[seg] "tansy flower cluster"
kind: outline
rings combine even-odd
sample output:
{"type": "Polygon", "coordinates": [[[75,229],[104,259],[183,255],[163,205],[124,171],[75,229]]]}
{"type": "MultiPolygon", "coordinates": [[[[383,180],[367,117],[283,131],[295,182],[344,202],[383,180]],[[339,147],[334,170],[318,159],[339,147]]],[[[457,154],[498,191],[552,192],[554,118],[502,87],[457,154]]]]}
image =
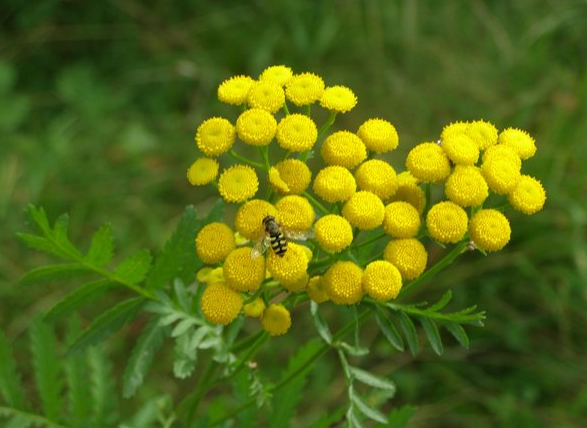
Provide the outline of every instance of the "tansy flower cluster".
{"type": "Polygon", "coordinates": [[[444,127],[437,140],[414,145],[405,160],[405,171],[395,171],[402,163],[392,155],[400,139],[394,125],[385,118],[370,118],[354,129],[330,130],[338,115],[350,112],[358,102],[352,89],[338,84],[327,85],[321,77],[310,72],[297,73],[283,65],[266,68],[257,78],[241,75],[227,79],[218,86],[218,100],[236,107],[233,117],[210,117],[198,125],[194,139],[200,155],[189,168],[186,176],[193,186],[213,185],[226,203],[235,204],[235,216],[230,223],[215,222],[205,225],[195,237],[196,256],[207,266],[197,273],[198,282],[206,284],[201,301],[202,314],[212,323],[227,325],[241,315],[259,319],[260,326],[272,336],[284,334],[292,324],[291,309],[310,299],[318,304],[354,305],[364,300],[385,301],[396,298],[405,284],[418,278],[428,267],[427,245],[435,243],[460,245],[486,252],[501,250],[511,238],[510,224],[503,212],[503,202],[488,204],[490,194],[506,199],[510,207],[529,215],[542,209],[547,195],[538,179],[522,173],[522,163],[536,153],[535,141],[527,132],[510,127],[500,132],[487,121],[455,122],[444,127]],[[440,201],[431,201],[431,185],[443,186],[445,195],[440,201]],[[315,117],[326,117],[317,123],[315,117]]]}

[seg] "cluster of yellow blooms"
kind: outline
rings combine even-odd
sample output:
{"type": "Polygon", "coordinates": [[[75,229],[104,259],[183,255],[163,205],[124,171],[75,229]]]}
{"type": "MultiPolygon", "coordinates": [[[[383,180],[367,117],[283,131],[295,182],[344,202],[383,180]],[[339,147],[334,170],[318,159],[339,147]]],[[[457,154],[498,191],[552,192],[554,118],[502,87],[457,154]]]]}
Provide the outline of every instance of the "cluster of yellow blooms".
{"type": "Polygon", "coordinates": [[[420,240],[426,236],[442,244],[469,243],[469,247],[491,252],[502,249],[510,239],[510,222],[500,210],[482,207],[491,192],[505,196],[513,208],[526,214],[532,214],[542,209],[547,195],[538,180],[521,172],[522,161],[534,155],[536,148],[533,138],[522,130],[509,128],[499,132],[492,124],[482,120],[452,123],[443,129],[437,142],[423,142],[410,150],[405,163],[406,171],[399,173],[385,160],[374,157],[393,151],[398,145],[398,133],[390,122],[377,118],[366,120],[355,133],[345,130],[327,133],[337,114],[350,111],[358,103],[355,94],[345,86],[325,86],[323,79],[312,73],[295,74],[287,66],[272,66],[263,71],[257,80],[247,76],[237,76],[220,83],[217,96],[222,102],[241,107],[241,112],[234,122],[222,117],[212,117],[199,125],[195,138],[198,149],[203,155],[192,164],[187,173],[191,185],[215,184],[223,201],[239,204],[234,220],[234,228],[216,221],[203,227],[196,237],[196,254],[208,266],[198,273],[198,280],[208,284],[201,301],[202,312],[211,323],[228,324],[240,314],[260,318],[262,328],[272,335],[284,334],[291,325],[288,296],[307,296],[317,303],[356,304],[366,295],[373,299],[385,301],[397,297],[404,281],[415,280],[427,267],[427,252],[420,240]],[[264,257],[253,257],[251,247],[266,235],[263,218],[273,215],[281,228],[299,236],[311,233],[313,238],[304,242],[288,242],[286,253],[279,255],[270,249],[264,257]],[[388,242],[383,251],[362,265],[357,257],[368,244],[386,236],[388,242]],[[263,162],[252,161],[234,151],[236,140],[259,150],[263,162]],[[432,205],[424,189],[432,183],[443,183],[446,199],[432,205]],[[325,124],[319,129],[311,116],[311,106],[317,103],[331,113],[325,124]],[[325,166],[313,177],[307,163],[317,144],[325,166]],[[240,162],[219,171],[218,156],[226,154],[240,162]],[[259,188],[259,177],[267,180],[267,198],[255,198],[259,188]],[[358,239],[360,234],[382,228],[380,236],[358,239]],[[272,163],[277,154],[281,160],[272,163]]]}

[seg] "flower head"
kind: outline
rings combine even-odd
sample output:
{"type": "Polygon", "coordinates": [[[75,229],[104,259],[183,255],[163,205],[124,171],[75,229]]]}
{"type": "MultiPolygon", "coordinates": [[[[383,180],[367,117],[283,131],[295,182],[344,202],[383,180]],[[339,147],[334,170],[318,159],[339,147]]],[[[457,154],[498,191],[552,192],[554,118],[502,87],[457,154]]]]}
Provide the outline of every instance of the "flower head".
{"type": "Polygon", "coordinates": [[[337,304],[345,304],[349,305],[359,302],[363,295],[362,278],[363,270],[357,265],[349,261],[337,261],[328,269],[323,278],[325,290],[331,300],[337,304]]]}
{"type": "Polygon", "coordinates": [[[304,197],[296,195],[289,195],[281,198],[275,205],[277,212],[277,219],[280,225],[292,231],[306,231],[310,229],[315,219],[315,212],[309,201],[304,197]]]}
{"type": "Polygon", "coordinates": [[[225,118],[217,117],[206,119],[197,129],[195,139],[199,150],[207,156],[218,156],[229,150],[233,145],[236,135],[235,127],[225,118]]]}
{"type": "Polygon", "coordinates": [[[328,301],[329,299],[328,295],[325,289],[324,281],[322,276],[313,276],[309,281],[306,290],[309,296],[314,302],[318,303],[322,303],[328,301]]]}
{"type": "Polygon", "coordinates": [[[448,201],[442,201],[431,207],[426,217],[426,226],[431,237],[437,241],[444,243],[457,243],[462,239],[467,231],[467,227],[468,219],[467,214],[464,209],[452,202],[448,201]]]}
{"type": "Polygon", "coordinates": [[[527,159],[533,156],[536,151],[536,147],[534,139],[525,131],[515,128],[507,128],[500,133],[498,139],[499,144],[502,144],[511,147],[519,156],[523,160],[527,159]]]}
{"type": "Polygon", "coordinates": [[[441,182],[445,180],[450,173],[450,165],[449,160],[442,148],[437,144],[430,142],[426,142],[415,146],[408,154],[406,161],[406,167],[411,173],[415,177],[419,180],[425,182],[441,182]]]}
{"type": "Polygon", "coordinates": [[[408,280],[412,280],[420,276],[426,267],[427,261],[427,251],[421,242],[413,237],[408,239],[393,239],[385,246],[383,257],[398,269],[403,279],[408,280]]]}
{"type": "Polygon", "coordinates": [[[279,144],[284,149],[295,152],[303,152],[311,149],[315,143],[318,135],[316,126],[312,119],[305,115],[299,114],[289,114],[280,121],[277,127],[276,137],[279,144]]]}
{"type": "Polygon", "coordinates": [[[509,222],[505,216],[499,211],[492,209],[483,209],[472,216],[469,225],[469,232],[472,239],[476,246],[486,251],[497,251],[502,249],[510,240],[511,230],[509,222]]]}
{"type": "Polygon", "coordinates": [[[515,209],[529,215],[536,213],[542,209],[546,200],[546,193],[540,181],[533,177],[526,175],[522,175],[516,187],[508,195],[508,200],[515,209]]]}
{"type": "Polygon", "coordinates": [[[249,90],[255,81],[250,76],[238,75],[230,78],[224,81],[219,85],[217,94],[219,100],[225,103],[233,105],[241,105],[246,103],[249,90]]]}
{"type": "Polygon", "coordinates": [[[370,191],[383,200],[389,199],[395,192],[398,186],[397,176],[393,167],[383,160],[375,159],[371,159],[361,164],[355,172],[355,178],[359,189],[370,191]]]}
{"type": "Polygon", "coordinates": [[[385,211],[383,225],[385,232],[391,236],[397,238],[410,238],[416,236],[419,230],[421,222],[418,211],[409,203],[401,201],[389,203],[385,208],[385,211]]]}
{"type": "Polygon", "coordinates": [[[263,313],[266,308],[265,302],[261,298],[257,298],[251,302],[244,305],[243,311],[246,315],[250,317],[257,318],[261,317],[263,313]]]}
{"type": "Polygon", "coordinates": [[[469,122],[457,121],[444,126],[442,130],[440,135],[440,139],[442,142],[451,136],[457,134],[467,133],[466,132],[469,126],[469,122]]]}
{"type": "Polygon", "coordinates": [[[276,167],[271,167],[269,171],[268,176],[269,182],[278,193],[282,194],[286,194],[290,193],[290,189],[286,182],[282,179],[279,171],[276,167]]]}
{"type": "Polygon", "coordinates": [[[479,150],[485,150],[490,147],[496,144],[498,139],[498,133],[497,129],[494,125],[489,122],[481,120],[477,120],[470,123],[466,130],[466,134],[475,142],[479,150]]]}
{"type": "Polygon", "coordinates": [[[404,201],[409,203],[416,208],[419,214],[423,213],[426,201],[426,199],[423,189],[418,185],[418,181],[409,171],[405,171],[397,175],[398,183],[398,187],[397,189],[390,199],[391,202],[400,201],[404,201]]]}
{"type": "Polygon", "coordinates": [[[499,194],[506,194],[510,192],[515,188],[519,181],[521,176],[520,169],[516,163],[505,157],[489,157],[481,166],[483,176],[490,189],[499,194]]]}
{"type": "Polygon", "coordinates": [[[213,222],[203,227],[198,233],[195,241],[196,251],[198,256],[203,263],[210,264],[218,263],[226,258],[227,256],[236,247],[234,233],[226,224],[218,222],[213,222]]]}
{"type": "Polygon", "coordinates": [[[353,235],[351,224],[345,218],[338,215],[330,214],[322,217],[315,223],[314,228],[315,237],[320,247],[327,251],[337,253],[347,248],[352,243],[353,235]]]}
{"type": "Polygon", "coordinates": [[[374,194],[368,191],[359,191],[349,198],[343,207],[342,212],[343,217],[347,219],[351,225],[361,230],[370,230],[374,229],[382,224],[384,219],[385,207],[381,199],[374,194]]]}
{"type": "Polygon", "coordinates": [[[476,166],[458,166],[454,170],[445,183],[445,192],[449,200],[463,207],[468,207],[477,206],[483,203],[489,194],[487,184],[480,171],[476,166]]]}
{"type": "Polygon", "coordinates": [[[311,171],[305,163],[297,159],[286,159],[276,164],[275,167],[279,173],[280,177],[285,183],[289,190],[287,193],[292,194],[301,194],[307,189],[311,181],[311,171]]]}
{"type": "Polygon", "coordinates": [[[238,136],[244,143],[256,146],[264,146],[269,144],[274,137],[277,129],[277,123],[273,115],[264,109],[255,108],[251,108],[242,113],[237,120],[236,125],[236,129],[238,136]]]}
{"type": "Polygon", "coordinates": [[[278,65],[276,66],[271,66],[267,68],[263,71],[259,77],[259,81],[273,81],[279,85],[283,86],[293,77],[293,73],[291,68],[283,65],[278,65]]]}
{"type": "Polygon", "coordinates": [[[222,283],[215,283],[207,286],[202,295],[201,304],[202,311],[207,320],[212,323],[226,325],[233,321],[238,316],[243,304],[243,300],[241,295],[222,283]]]}
{"type": "Polygon", "coordinates": [[[264,109],[271,113],[275,113],[282,108],[285,102],[285,96],[283,88],[278,84],[270,80],[263,81],[254,82],[249,91],[247,100],[250,107],[264,109]]]}
{"type": "Polygon", "coordinates": [[[442,148],[450,160],[457,165],[473,165],[477,162],[479,155],[479,148],[473,139],[466,134],[453,134],[442,141],[442,148]]]}
{"type": "Polygon", "coordinates": [[[259,183],[255,171],[251,167],[244,165],[234,165],[223,171],[218,182],[218,190],[223,199],[227,202],[234,202],[236,203],[243,202],[253,197],[257,192],[259,183]]]}
{"type": "Polygon", "coordinates": [[[339,165],[351,169],[355,167],[365,160],[367,155],[365,145],[357,135],[347,131],[339,131],[331,134],[324,142],[321,148],[321,156],[328,165],[339,165]]]}
{"type": "Polygon", "coordinates": [[[291,316],[289,311],[281,304],[272,304],[264,310],[261,320],[262,328],[272,336],[276,336],[285,334],[291,326],[291,316]]]}
{"type": "Polygon", "coordinates": [[[240,207],[236,213],[234,222],[236,230],[244,237],[250,240],[256,240],[265,234],[262,222],[267,215],[275,216],[277,215],[277,211],[274,206],[265,200],[258,199],[254,199],[246,202],[240,207]]]}
{"type": "Polygon", "coordinates": [[[355,179],[348,169],[341,166],[328,166],[318,172],[313,184],[313,190],[319,197],[328,202],[332,203],[346,201],[356,192],[356,183],[355,179]]]}
{"type": "Polygon", "coordinates": [[[223,275],[227,285],[237,291],[256,291],[259,287],[265,278],[265,260],[263,257],[251,258],[251,249],[248,247],[240,247],[229,253],[223,265],[223,275]]]}
{"type": "Polygon", "coordinates": [[[277,255],[272,251],[268,251],[267,268],[273,278],[286,287],[288,286],[297,284],[305,276],[308,266],[308,260],[304,251],[300,245],[290,242],[288,242],[287,251],[281,257],[277,255]]]}
{"type": "Polygon", "coordinates": [[[344,86],[337,85],[335,86],[325,88],[320,101],[321,106],[333,112],[340,113],[345,113],[354,108],[357,103],[357,98],[352,90],[344,86]]]}
{"type": "Polygon", "coordinates": [[[187,176],[188,180],[191,184],[195,186],[199,186],[207,184],[213,181],[216,177],[218,173],[219,165],[215,159],[202,157],[197,159],[189,168],[187,172],[187,176]]]}
{"type": "Polygon", "coordinates": [[[382,119],[374,118],[366,121],[358,129],[357,134],[361,139],[367,148],[377,153],[385,153],[393,150],[398,147],[399,138],[395,127],[389,122],[382,119]]]}
{"type": "Polygon", "coordinates": [[[509,146],[501,144],[496,144],[486,149],[483,154],[482,159],[482,163],[489,162],[491,158],[501,157],[505,158],[516,166],[516,169],[521,169],[521,160],[515,150],[509,146]]]}
{"type": "Polygon", "coordinates": [[[391,263],[385,260],[377,260],[368,264],[365,269],[362,276],[362,282],[363,290],[373,298],[377,300],[384,301],[396,298],[402,286],[402,278],[399,270],[391,263]]]}
{"type": "Polygon", "coordinates": [[[295,75],[287,82],[285,91],[287,99],[297,106],[309,105],[317,101],[321,98],[325,88],[323,79],[320,77],[312,73],[300,73],[302,74],[295,75]]]}

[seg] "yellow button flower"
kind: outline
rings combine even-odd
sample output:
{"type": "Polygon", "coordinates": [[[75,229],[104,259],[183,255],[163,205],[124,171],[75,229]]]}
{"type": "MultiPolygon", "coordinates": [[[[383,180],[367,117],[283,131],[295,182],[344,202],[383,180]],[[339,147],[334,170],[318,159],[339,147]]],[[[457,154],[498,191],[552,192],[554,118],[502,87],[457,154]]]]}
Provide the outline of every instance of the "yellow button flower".
{"type": "Polygon", "coordinates": [[[302,106],[311,104],[319,100],[322,96],[325,86],[322,78],[312,73],[300,73],[302,74],[294,75],[287,83],[285,92],[287,99],[297,106],[302,106]]]}
{"type": "Polygon", "coordinates": [[[426,201],[425,192],[419,187],[417,179],[408,171],[404,171],[397,176],[398,182],[398,187],[396,191],[390,199],[391,202],[400,201],[408,202],[417,209],[418,213],[422,215],[426,201]]]}
{"type": "Polygon", "coordinates": [[[357,166],[366,159],[367,155],[365,145],[357,135],[347,131],[339,131],[331,134],[324,142],[321,148],[321,155],[327,165],[338,165],[346,168],[351,169],[357,166]]]}
{"type": "Polygon", "coordinates": [[[278,170],[280,177],[286,184],[289,189],[289,194],[300,194],[307,189],[311,181],[311,171],[305,163],[297,159],[286,159],[276,164],[275,167],[278,170]]]}
{"type": "Polygon", "coordinates": [[[384,219],[385,207],[381,199],[371,192],[365,191],[359,191],[352,196],[344,205],[342,211],[342,215],[349,221],[352,226],[362,230],[371,230],[381,225],[384,219]]]}
{"type": "Polygon", "coordinates": [[[226,224],[218,222],[213,222],[203,227],[198,233],[195,241],[196,251],[198,256],[203,263],[208,264],[218,263],[226,258],[226,256],[236,247],[234,233],[226,224]]]}
{"type": "Polygon", "coordinates": [[[214,324],[219,324],[226,325],[233,321],[238,316],[243,304],[243,300],[241,295],[225,285],[221,283],[209,284],[202,295],[201,306],[203,314],[208,321],[214,324]]]}
{"type": "Polygon", "coordinates": [[[337,253],[347,248],[352,243],[353,235],[351,224],[345,218],[338,215],[330,214],[324,216],[317,221],[314,226],[314,235],[320,247],[327,251],[337,253]]]}
{"type": "Polygon", "coordinates": [[[222,267],[218,267],[211,270],[207,276],[205,281],[207,284],[224,283],[225,283],[224,277],[223,274],[223,269],[222,267]]]}
{"type": "Polygon", "coordinates": [[[236,135],[235,127],[225,118],[218,117],[214,117],[206,120],[198,127],[195,138],[198,149],[207,156],[218,156],[229,150],[233,145],[236,135]]]}
{"type": "Polygon", "coordinates": [[[357,103],[357,98],[352,90],[347,87],[339,85],[325,88],[320,101],[321,106],[333,112],[341,113],[345,113],[354,108],[357,103]]]}
{"type": "Polygon", "coordinates": [[[471,238],[477,247],[486,251],[497,251],[502,249],[510,240],[511,230],[509,222],[505,216],[499,211],[492,209],[485,209],[478,212],[471,218],[469,226],[469,231],[471,238]]]}
{"type": "Polygon", "coordinates": [[[517,210],[529,215],[536,213],[542,209],[546,200],[546,193],[540,181],[533,177],[526,175],[522,175],[517,185],[512,192],[508,194],[508,199],[511,205],[517,210]]]}
{"type": "Polygon", "coordinates": [[[290,193],[290,189],[286,182],[282,178],[278,169],[274,167],[271,167],[268,174],[268,179],[274,190],[281,194],[286,194],[290,193]]]}
{"type": "Polygon", "coordinates": [[[485,150],[490,147],[496,144],[498,140],[498,131],[496,127],[491,123],[486,121],[481,120],[477,120],[470,123],[466,130],[466,134],[473,139],[480,151],[481,150],[485,150]]]}
{"type": "Polygon", "coordinates": [[[280,121],[277,127],[276,137],[279,145],[284,149],[295,152],[302,152],[311,149],[315,143],[318,135],[316,126],[312,119],[305,115],[299,114],[289,114],[280,121]]]}
{"type": "Polygon", "coordinates": [[[237,120],[236,125],[237,136],[245,143],[255,146],[264,146],[269,144],[275,136],[277,128],[277,122],[272,114],[265,110],[257,108],[251,108],[242,113],[237,120]]]}
{"type": "Polygon", "coordinates": [[[374,299],[381,301],[389,300],[395,298],[398,294],[402,286],[402,278],[399,270],[391,263],[385,260],[377,260],[368,264],[362,276],[362,285],[365,292],[374,299]]]}
{"type": "Polygon", "coordinates": [[[466,133],[469,126],[469,122],[457,121],[444,126],[442,130],[440,135],[440,139],[442,142],[451,136],[457,134],[461,134],[466,133]]]}
{"type": "Polygon", "coordinates": [[[272,336],[276,336],[285,334],[291,326],[291,316],[289,311],[281,304],[271,304],[263,313],[261,320],[262,328],[272,336]]]}
{"type": "Polygon", "coordinates": [[[462,239],[467,231],[467,225],[468,219],[467,214],[464,209],[452,202],[446,201],[442,201],[431,207],[426,218],[426,225],[429,233],[432,238],[442,243],[457,243],[462,239]]]}
{"type": "Polygon", "coordinates": [[[265,235],[265,231],[262,222],[267,215],[275,216],[277,215],[277,211],[274,206],[265,200],[253,199],[245,203],[237,210],[234,222],[236,230],[244,237],[250,240],[254,241],[265,235]]]}
{"type": "Polygon", "coordinates": [[[330,203],[341,202],[348,200],[356,191],[356,181],[352,174],[345,168],[341,166],[328,166],[318,172],[313,184],[313,189],[317,196],[330,203]]]}
{"type": "Polygon", "coordinates": [[[449,200],[463,207],[470,207],[482,204],[489,195],[488,186],[479,169],[473,166],[457,166],[447,180],[445,184],[445,193],[449,200]]]}
{"type": "Polygon", "coordinates": [[[389,203],[385,208],[385,211],[383,225],[385,232],[391,236],[397,238],[408,238],[415,237],[419,230],[421,222],[418,211],[409,203],[401,201],[389,203]]]}
{"type": "Polygon", "coordinates": [[[310,230],[315,219],[315,212],[309,201],[304,197],[296,195],[289,195],[281,198],[275,205],[277,212],[277,219],[279,224],[289,230],[299,232],[310,230]]]}
{"type": "Polygon", "coordinates": [[[261,298],[257,298],[251,302],[244,305],[243,311],[246,315],[250,317],[257,318],[261,317],[266,307],[264,302],[261,298]]]}
{"type": "Polygon", "coordinates": [[[318,304],[328,301],[329,299],[328,295],[325,289],[324,281],[322,276],[314,276],[309,280],[306,291],[311,299],[318,304]]]}
{"type": "Polygon", "coordinates": [[[232,105],[241,105],[246,103],[249,90],[255,81],[249,76],[240,75],[238,76],[232,77],[224,81],[219,85],[217,95],[218,93],[218,99],[223,102],[232,105]]]}
{"type": "Polygon", "coordinates": [[[309,281],[309,276],[306,272],[301,278],[294,282],[285,284],[282,284],[285,289],[291,292],[299,292],[305,290],[307,285],[309,281]]]}
{"type": "Polygon", "coordinates": [[[218,184],[219,193],[226,202],[234,202],[236,203],[243,202],[253,197],[257,192],[259,183],[255,171],[251,167],[244,165],[235,165],[224,170],[219,179],[218,184]]]}
{"type": "Polygon", "coordinates": [[[293,74],[292,69],[284,65],[278,65],[276,66],[271,66],[267,68],[263,71],[259,77],[259,81],[272,81],[282,86],[283,86],[292,78],[293,74]]]}
{"type": "Polygon", "coordinates": [[[465,134],[455,134],[443,140],[442,141],[442,148],[450,160],[457,165],[473,165],[477,162],[479,155],[479,148],[472,138],[465,134]]]}
{"type": "Polygon", "coordinates": [[[248,93],[248,103],[250,107],[263,109],[273,114],[283,107],[285,100],[285,96],[283,88],[278,84],[272,81],[260,81],[254,83],[251,87],[248,93]]]}
{"type": "Polygon", "coordinates": [[[263,257],[251,258],[251,248],[247,247],[240,247],[229,253],[223,265],[223,275],[227,285],[237,291],[256,291],[259,287],[265,278],[265,260],[263,257]]]}
{"type": "Polygon", "coordinates": [[[536,147],[534,139],[525,131],[515,128],[508,128],[499,133],[498,142],[512,148],[519,156],[523,160],[527,159],[533,156],[536,151],[536,147]]]}
{"type": "Polygon", "coordinates": [[[196,280],[200,283],[206,283],[208,282],[208,278],[213,269],[212,267],[204,267],[199,270],[196,274],[196,280]]]}
{"type": "Polygon", "coordinates": [[[308,266],[308,260],[303,249],[298,245],[292,242],[288,242],[287,250],[281,258],[272,251],[268,251],[267,264],[267,268],[273,278],[279,282],[285,287],[295,285],[305,276],[308,266]]]}
{"type": "Polygon", "coordinates": [[[359,189],[369,191],[375,194],[384,201],[389,198],[396,192],[398,185],[397,177],[394,168],[383,160],[373,159],[365,162],[360,165],[355,172],[355,178],[359,189]]]}
{"type": "Polygon", "coordinates": [[[428,255],[424,245],[418,240],[413,237],[408,239],[393,239],[385,246],[383,257],[398,269],[403,279],[408,280],[413,280],[420,276],[426,268],[428,255]]]}
{"type": "Polygon", "coordinates": [[[450,173],[450,165],[449,160],[442,148],[434,142],[426,142],[415,146],[408,154],[406,161],[406,167],[414,177],[423,182],[441,182],[445,180],[450,173]]]}
{"type": "Polygon", "coordinates": [[[363,293],[362,278],[363,270],[358,266],[352,262],[348,261],[337,261],[328,269],[323,278],[324,284],[324,288],[330,299],[337,304],[345,304],[350,305],[358,302],[362,299],[363,293]]]}
{"type": "Polygon", "coordinates": [[[521,169],[522,162],[520,158],[514,149],[508,146],[501,144],[497,144],[492,146],[485,150],[482,157],[482,163],[489,162],[491,158],[501,157],[505,158],[516,166],[516,169],[521,169]]]}
{"type": "Polygon", "coordinates": [[[490,189],[499,194],[506,194],[510,192],[515,188],[519,181],[521,176],[520,170],[516,164],[516,163],[504,157],[491,157],[481,165],[482,173],[490,189]]]}
{"type": "Polygon", "coordinates": [[[398,147],[399,138],[395,127],[389,122],[385,120],[377,118],[366,120],[359,128],[357,134],[368,149],[377,153],[385,153],[393,150],[398,147]]]}
{"type": "Polygon", "coordinates": [[[189,168],[187,172],[187,176],[188,180],[191,184],[195,186],[199,186],[207,184],[213,181],[216,177],[218,173],[219,165],[215,159],[202,157],[197,159],[189,168]]]}

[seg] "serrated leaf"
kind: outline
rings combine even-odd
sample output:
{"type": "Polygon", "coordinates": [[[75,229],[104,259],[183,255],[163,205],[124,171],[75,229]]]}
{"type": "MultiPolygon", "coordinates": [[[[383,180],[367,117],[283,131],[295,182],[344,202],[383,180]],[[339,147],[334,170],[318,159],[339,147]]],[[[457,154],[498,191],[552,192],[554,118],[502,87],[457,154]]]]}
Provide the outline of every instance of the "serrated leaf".
{"type": "Polygon", "coordinates": [[[117,266],[114,272],[114,274],[125,282],[135,285],[144,280],[150,268],[152,258],[148,250],[140,250],[129,257],[117,266]]]}
{"type": "Polygon", "coordinates": [[[182,335],[188,331],[191,327],[197,324],[197,320],[194,318],[184,318],[181,322],[177,323],[177,324],[172,331],[171,336],[172,337],[177,337],[182,335]]]}
{"type": "Polygon", "coordinates": [[[342,349],[348,354],[352,356],[359,357],[367,355],[370,352],[368,348],[360,346],[352,345],[349,344],[345,342],[339,342],[338,347],[342,349]]]}
{"type": "Polygon", "coordinates": [[[3,416],[7,418],[12,418],[12,421],[17,420],[19,424],[9,427],[7,426],[3,428],[39,427],[46,428],[67,428],[62,425],[54,422],[42,416],[3,406],[0,406],[0,416],[3,416]]]}
{"type": "Polygon", "coordinates": [[[452,298],[452,294],[451,290],[448,290],[448,291],[444,293],[440,300],[426,309],[428,311],[434,312],[438,311],[442,309],[450,302],[452,298]]]}
{"type": "Polygon", "coordinates": [[[55,222],[52,235],[58,246],[66,250],[70,254],[76,257],[81,257],[81,253],[70,241],[68,236],[69,218],[68,214],[61,214],[55,222]]]}
{"type": "Polygon", "coordinates": [[[365,384],[375,388],[384,390],[389,391],[395,393],[396,389],[395,384],[391,381],[387,379],[356,367],[351,366],[350,371],[354,378],[358,381],[365,384]]]}
{"type": "Polygon", "coordinates": [[[405,428],[417,409],[418,408],[414,406],[406,405],[400,408],[396,408],[388,414],[388,418],[389,422],[384,425],[376,425],[377,428],[405,428]]]}
{"type": "Polygon", "coordinates": [[[398,314],[400,326],[406,338],[409,347],[412,354],[415,355],[417,354],[419,349],[417,333],[413,322],[402,310],[398,314]]]}
{"type": "Polygon", "coordinates": [[[126,366],[123,378],[123,395],[128,398],[134,395],[139,386],[141,386],[152,362],[156,350],[160,348],[162,344],[166,329],[159,324],[159,317],[153,317],[147,325],[139,337],[126,366]]]}
{"type": "Polygon", "coordinates": [[[92,400],[92,411],[89,425],[92,427],[99,427],[110,426],[113,419],[116,415],[114,411],[115,399],[117,395],[111,366],[100,347],[93,347],[88,349],[89,374],[90,392],[92,400]]]}
{"type": "MultiPolygon", "coordinates": [[[[64,359],[64,365],[65,377],[67,385],[67,393],[68,401],[67,405],[68,411],[68,422],[70,426],[78,428],[89,428],[88,421],[90,414],[92,405],[90,391],[87,374],[88,370],[86,358],[85,354],[82,353],[77,355],[64,359]]],[[[72,344],[81,332],[81,324],[78,317],[74,316],[69,318],[66,340],[67,345],[72,344]]]]}
{"type": "Polygon", "coordinates": [[[348,424],[348,428],[363,428],[363,427],[362,423],[354,411],[354,406],[351,405],[348,410],[345,416],[346,416],[347,424],[348,424]]]}
{"type": "Polygon", "coordinates": [[[95,299],[102,295],[110,288],[114,287],[116,284],[107,279],[96,280],[82,285],[76,288],[56,304],[45,316],[45,320],[49,321],[53,321],[59,318],[70,314],[85,305],[95,302],[95,299]]]}
{"type": "Polygon", "coordinates": [[[186,291],[186,288],[183,281],[178,278],[173,281],[173,288],[175,296],[180,307],[187,313],[189,313],[191,309],[191,300],[186,291]]]}
{"type": "Polygon", "coordinates": [[[25,408],[25,394],[12,352],[12,350],[4,334],[0,329],[0,391],[6,403],[12,407],[19,409],[25,408]]]}
{"type": "Polygon", "coordinates": [[[350,395],[351,401],[354,406],[356,406],[359,411],[368,418],[377,422],[383,423],[387,423],[387,417],[381,412],[365,403],[360,396],[354,393],[354,389],[351,389],[352,393],[350,395]]]}
{"type": "Polygon", "coordinates": [[[114,243],[111,226],[108,223],[100,227],[97,232],[94,233],[90,246],[86,256],[86,259],[93,264],[99,266],[104,266],[111,262],[114,249],[114,243]]]}
{"type": "Polygon", "coordinates": [[[29,207],[29,214],[32,219],[37,227],[39,231],[40,231],[46,236],[51,236],[51,228],[45,210],[41,207],[38,208],[31,204],[30,203],[29,207]]]}
{"type": "Polygon", "coordinates": [[[311,300],[311,313],[313,317],[315,327],[320,336],[326,343],[331,344],[332,342],[332,335],[328,326],[323,318],[319,312],[319,305],[315,302],[311,300]]]}
{"type": "Polygon", "coordinates": [[[138,297],[126,300],[119,303],[96,318],[68,350],[68,354],[79,352],[90,346],[100,342],[132,320],[136,315],[141,307],[146,301],[143,297],[138,297]]]}
{"type": "Polygon", "coordinates": [[[60,264],[50,265],[36,268],[28,272],[20,279],[19,283],[22,285],[28,285],[53,281],[69,279],[84,274],[91,273],[91,270],[84,266],[78,263],[64,263],[60,264]]]}
{"type": "MultiPolygon", "coordinates": [[[[177,338],[175,348],[174,364],[173,368],[174,376],[181,379],[184,379],[190,376],[194,371],[197,360],[197,348],[193,349],[190,335],[182,335],[177,338]]],[[[200,333],[200,330],[195,331],[200,333]]]]}
{"type": "Polygon", "coordinates": [[[69,259],[69,254],[65,251],[57,246],[51,241],[43,237],[35,235],[24,233],[17,233],[17,237],[20,239],[30,248],[41,251],[46,253],[55,255],[61,258],[69,259]]]}
{"type": "Polygon", "coordinates": [[[452,322],[443,322],[443,325],[451,334],[464,348],[468,349],[470,344],[468,336],[464,328],[460,325],[456,323],[452,322]]]}
{"type": "Polygon", "coordinates": [[[330,428],[336,426],[338,422],[342,419],[345,413],[345,409],[340,406],[337,410],[333,411],[325,412],[318,420],[311,424],[308,428],[330,428]]]}
{"type": "Polygon", "coordinates": [[[423,317],[419,319],[419,320],[432,347],[434,351],[437,355],[442,355],[443,351],[443,346],[441,338],[437,327],[435,323],[429,319],[423,317]]]}
{"type": "Polygon", "coordinates": [[[403,341],[399,333],[393,324],[389,319],[385,313],[376,305],[376,319],[381,331],[386,338],[393,347],[400,351],[404,351],[404,346],[403,341]]]}

